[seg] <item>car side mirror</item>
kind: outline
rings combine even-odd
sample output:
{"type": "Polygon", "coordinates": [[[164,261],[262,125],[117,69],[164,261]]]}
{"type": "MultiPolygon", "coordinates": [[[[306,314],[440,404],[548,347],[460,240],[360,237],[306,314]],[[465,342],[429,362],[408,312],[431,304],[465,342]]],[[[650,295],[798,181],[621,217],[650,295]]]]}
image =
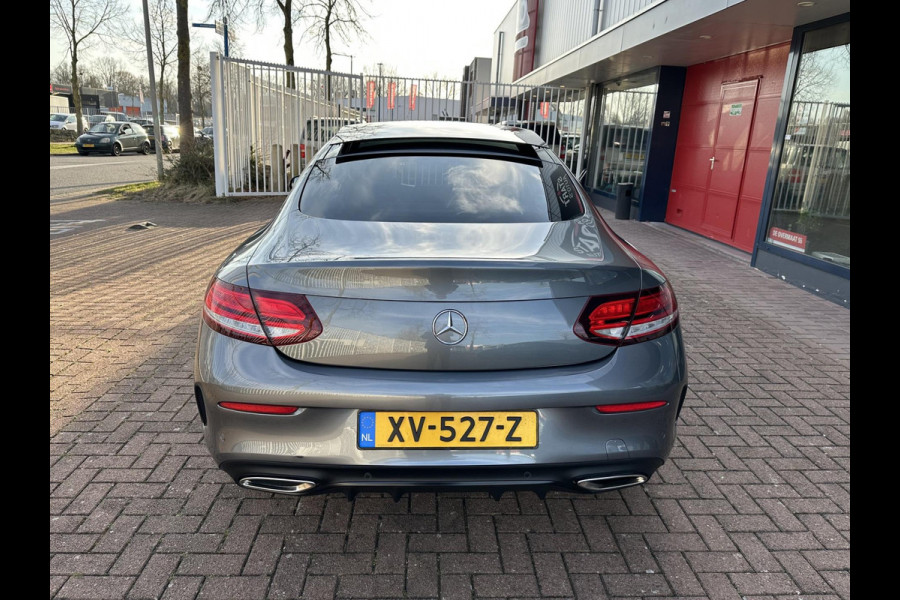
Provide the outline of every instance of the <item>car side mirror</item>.
{"type": "Polygon", "coordinates": [[[288,191],[292,190],[297,181],[298,181],[300,177],[301,176],[297,175],[290,179],[288,186],[288,191]]]}

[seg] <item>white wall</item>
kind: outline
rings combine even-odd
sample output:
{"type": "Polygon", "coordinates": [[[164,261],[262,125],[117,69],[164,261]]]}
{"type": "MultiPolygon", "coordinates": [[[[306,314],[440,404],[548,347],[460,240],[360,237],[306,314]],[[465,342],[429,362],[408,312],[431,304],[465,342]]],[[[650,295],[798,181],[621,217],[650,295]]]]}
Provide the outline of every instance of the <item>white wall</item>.
{"type": "Polygon", "coordinates": [[[517,2],[514,0],[511,4],[509,11],[495,31],[492,50],[492,68],[491,81],[495,83],[508,83],[512,82],[513,72],[513,60],[515,37],[516,15],[516,10],[517,2]],[[499,77],[497,76],[498,68],[498,57],[497,55],[500,32],[504,32],[503,43],[499,60],[499,77]]]}
{"type": "Polygon", "coordinates": [[[594,17],[594,10],[595,0],[542,0],[539,4],[539,16],[536,49],[534,65],[535,69],[551,61],[591,37],[594,17]]]}

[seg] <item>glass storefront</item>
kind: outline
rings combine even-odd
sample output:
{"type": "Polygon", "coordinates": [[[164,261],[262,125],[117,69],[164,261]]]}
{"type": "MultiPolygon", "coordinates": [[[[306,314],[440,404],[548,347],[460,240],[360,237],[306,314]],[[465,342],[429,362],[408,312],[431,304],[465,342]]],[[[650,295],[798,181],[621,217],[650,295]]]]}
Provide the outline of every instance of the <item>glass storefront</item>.
{"type": "Polygon", "coordinates": [[[632,198],[640,199],[649,146],[650,134],[658,87],[658,72],[655,70],[606,83],[601,87],[600,104],[594,129],[597,133],[593,147],[593,158],[588,183],[594,191],[614,198],[618,183],[634,183],[632,198]]]}
{"type": "Polygon", "coordinates": [[[850,21],[803,33],[799,66],[791,100],[786,131],[775,183],[772,205],[765,234],[768,243],[848,268],[850,262],[850,21]]]}

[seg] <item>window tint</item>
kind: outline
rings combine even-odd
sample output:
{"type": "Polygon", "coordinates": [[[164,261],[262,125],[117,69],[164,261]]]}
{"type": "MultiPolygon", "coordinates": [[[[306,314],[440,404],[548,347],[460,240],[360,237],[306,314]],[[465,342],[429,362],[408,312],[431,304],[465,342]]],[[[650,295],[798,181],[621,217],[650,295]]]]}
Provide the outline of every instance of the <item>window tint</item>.
{"type": "Polygon", "coordinates": [[[512,223],[568,220],[583,215],[583,208],[571,180],[562,166],[546,162],[542,166],[493,158],[437,155],[413,156],[403,155],[336,162],[334,158],[321,159],[312,166],[300,199],[300,210],[311,216],[340,220],[448,223],[512,223]]]}

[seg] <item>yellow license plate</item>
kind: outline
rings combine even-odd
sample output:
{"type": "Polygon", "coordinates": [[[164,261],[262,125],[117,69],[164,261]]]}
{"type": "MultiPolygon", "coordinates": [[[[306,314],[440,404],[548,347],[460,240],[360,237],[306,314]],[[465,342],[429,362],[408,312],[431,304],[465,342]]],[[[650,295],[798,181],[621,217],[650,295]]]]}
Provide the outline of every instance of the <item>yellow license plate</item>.
{"type": "Polygon", "coordinates": [[[538,444],[537,412],[530,411],[427,412],[368,411],[359,411],[358,416],[358,444],[361,449],[396,448],[437,449],[462,448],[535,448],[538,444]]]}
{"type": "Polygon", "coordinates": [[[87,144],[83,144],[83,147],[89,148],[93,148],[94,146],[94,144],[93,144],[85,143],[87,144]]]}

